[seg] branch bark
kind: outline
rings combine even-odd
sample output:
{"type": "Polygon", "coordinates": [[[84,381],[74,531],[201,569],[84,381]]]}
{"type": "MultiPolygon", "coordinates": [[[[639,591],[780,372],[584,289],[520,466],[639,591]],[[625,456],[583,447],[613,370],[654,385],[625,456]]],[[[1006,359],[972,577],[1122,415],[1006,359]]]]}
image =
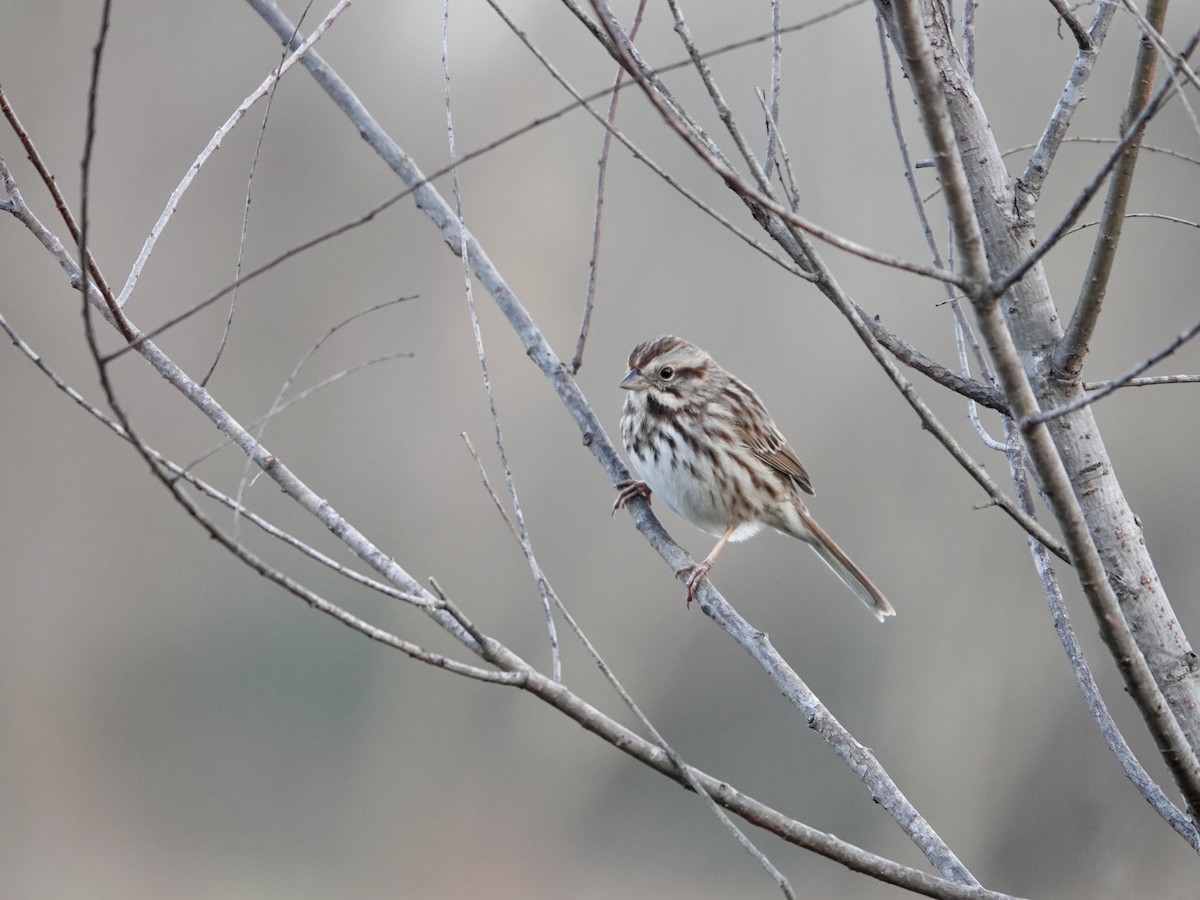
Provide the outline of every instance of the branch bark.
{"type": "MultiPolygon", "coordinates": [[[[1050,363],[1063,333],[1041,264],[1035,264],[1005,295],[992,302],[987,284],[977,282],[980,250],[973,237],[977,231],[987,236],[986,266],[998,281],[1021,262],[1036,239],[1030,219],[1016,217],[1013,187],[978,98],[949,35],[940,5],[929,0],[876,0],[909,73],[936,157],[969,279],[977,285],[971,300],[1011,409],[1019,421],[1045,408],[1063,407],[1082,390],[1077,380],[1057,378],[1050,363]],[[970,188],[964,199],[961,184],[970,188]]],[[[1090,410],[1086,407],[1061,416],[1052,426],[1024,425],[1022,435],[1068,545],[1081,582],[1105,639],[1178,787],[1193,810],[1200,809],[1200,769],[1195,750],[1200,744],[1200,680],[1192,651],[1162,589],[1136,519],[1124,496],[1090,410]]]]}

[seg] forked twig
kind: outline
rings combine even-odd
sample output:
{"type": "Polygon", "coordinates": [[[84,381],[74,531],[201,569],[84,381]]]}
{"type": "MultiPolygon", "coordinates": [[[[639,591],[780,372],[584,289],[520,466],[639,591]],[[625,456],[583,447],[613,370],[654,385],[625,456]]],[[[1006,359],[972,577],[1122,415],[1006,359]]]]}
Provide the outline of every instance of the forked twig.
{"type": "Polygon", "coordinates": [[[249,95],[242,102],[233,113],[218,129],[171,194],[165,209],[149,233],[124,285],[117,299],[117,306],[124,308],[159,237],[177,208],[182,197],[199,171],[219,146],[221,142],[244,116],[250,107],[269,92],[273,86],[308,50],[324,33],[342,11],[350,4],[351,0],[339,0],[301,45],[249,95]]]}

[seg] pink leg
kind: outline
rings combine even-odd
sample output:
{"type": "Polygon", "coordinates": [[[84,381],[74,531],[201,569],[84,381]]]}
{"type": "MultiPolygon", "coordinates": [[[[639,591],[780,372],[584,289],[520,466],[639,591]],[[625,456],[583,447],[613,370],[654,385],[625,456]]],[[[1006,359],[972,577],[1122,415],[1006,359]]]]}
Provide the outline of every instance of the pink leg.
{"type": "Polygon", "coordinates": [[[689,607],[694,598],[695,591],[699,583],[708,573],[720,552],[735,530],[737,526],[729,526],[725,531],[711,552],[702,562],[689,564],[675,571],[677,575],[690,570],[690,575],[685,583],[687,588],[687,603],[689,607]]]}

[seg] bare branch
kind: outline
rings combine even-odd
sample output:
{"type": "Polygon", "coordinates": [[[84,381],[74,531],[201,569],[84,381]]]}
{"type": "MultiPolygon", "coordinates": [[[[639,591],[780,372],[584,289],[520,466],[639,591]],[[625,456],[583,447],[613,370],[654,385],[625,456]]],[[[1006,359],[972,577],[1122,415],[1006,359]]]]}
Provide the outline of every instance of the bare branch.
{"type": "MultiPolygon", "coordinates": [[[[1175,337],[1169,344],[1140,362],[1122,376],[1094,387],[1091,393],[1081,395],[1071,402],[1056,408],[1030,414],[1022,421],[1031,426],[1058,418],[1089,405],[1099,400],[1133,381],[1140,374],[1167,357],[1200,333],[1200,320],[1175,337]]],[[[1164,376],[1170,381],[1147,380],[1147,383],[1183,383],[1190,380],[1196,376],[1164,376]]]]}
{"type": "MultiPolygon", "coordinates": [[[[989,289],[990,294],[997,297],[1006,292],[1033,270],[1075,224],[1083,211],[1096,195],[1127,146],[1140,135],[1143,128],[1160,110],[1177,89],[1172,79],[1166,79],[1158,89],[1127,131],[1122,134],[1116,145],[1089,182],[1084,186],[1057,225],[1022,260],[993,282],[989,289]]],[[[1190,38],[1178,58],[1180,62],[1175,67],[1177,72],[1181,62],[1190,57],[1200,43],[1200,28],[1190,38]]],[[[1021,209],[1027,210],[1026,201],[1021,198],[1025,186],[1019,181],[1015,187],[1015,201],[1021,209]]]]}
{"type": "MultiPolygon", "coordinates": [[[[994,502],[1023,527],[1065,560],[1065,550],[1042,526],[1023,514],[1012,499],[1004,495],[984,467],[970,457],[941,424],[888,357],[859,314],[858,308],[841,289],[832,275],[824,266],[814,249],[788,229],[784,235],[778,229],[772,230],[769,221],[763,224],[776,240],[795,247],[795,258],[817,273],[816,286],[832,300],[921,419],[923,424],[980,485],[994,502]]],[[[613,39],[621,49],[620,60],[664,119],[721,178],[759,212],[760,221],[770,219],[763,210],[777,215],[789,213],[771,198],[755,191],[707,149],[706,136],[689,131],[688,119],[676,116],[641,64],[628,38],[620,33],[620,24],[606,7],[601,15],[606,27],[613,32],[613,39]]],[[[949,273],[947,280],[959,281],[959,277],[949,273]]]]}
{"type": "Polygon", "coordinates": [[[1115,3],[1098,3],[1088,30],[1089,48],[1081,45],[1057,104],[1021,176],[1016,183],[1015,198],[1022,216],[1028,216],[1036,204],[1057,153],[1066,136],[1075,112],[1084,98],[1083,88],[1089,79],[1116,9],[1115,3]]]}
{"type": "MultiPolygon", "coordinates": [[[[441,196],[430,185],[422,184],[415,192],[419,208],[434,221],[450,249],[466,253],[475,276],[493,298],[524,345],[528,356],[543,372],[584,434],[584,442],[604,467],[615,484],[629,475],[568,371],[568,367],[558,359],[523,306],[492,265],[484,251],[441,196]]],[[[877,792],[877,799],[899,820],[936,865],[956,880],[968,884],[970,875],[901,794],[862,745],[848,737],[837,748],[877,792]]],[[[351,119],[367,141],[408,185],[424,181],[422,174],[413,161],[384,133],[317,53],[309,53],[303,63],[351,119]]],[[[823,708],[807,702],[811,694],[773,650],[769,652],[763,634],[747,626],[738,638],[762,664],[771,666],[771,674],[797,702],[803,701],[807,719],[819,728],[831,721],[823,708]]],[[[643,504],[638,525],[661,553],[676,569],[689,560],[685,552],[673,543],[643,504]]],[[[291,27],[268,0],[249,0],[285,41],[291,27]]],[[[491,655],[491,647],[484,647],[485,659],[495,662],[502,657],[491,655]]],[[[705,596],[717,596],[708,585],[705,596]]]]}
{"type": "Polygon", "coordinates": [[[901,363],[922,373],[935,382],[973,401],[1002,413],[1007,413],[1007,403],[999,389],[962,375],[935,361],[887,329],[877,317],[870,316],[857,305],[856,310],[875,339],[901,363]]]}
{"type": "Polygon", "coordinates": [[[1200,374],[1181,374],[1175,375],[1160,376],[1141,378],[1132,378],[1118,382],[1113,381],[1083,382],[1083,388],[1090,391],[1103,389],[1115,384],[1122,388],[1127,387],[1139,387],[1172,384],[1181,384],[1200,383],[1200,374]]]}
{"type": "MultiPolygon", "coordinates": [[[[1081,583],[1100,625],[1101,632],[1181,792],[1193,809],[1200,809],[1200,762],[1128,626],[1055,443],[1044,423],[1022,427],[1022,434],[1068,546],[1081,583]]],[[[941,43],[936,65],[943,67],[938,75],[922,15],[924,0],[890,4],[899,38],[906,51],[906,61],[912,68],[910,76],[947,193],[948,205],[960,244],[967,237],[969,271],[976,273],[988,264],[973,235],[979,233],[961,159],[955,150],[955,137],[946,117],[940,113],[952,99],[959,107],[959,116],[978,115],[978,106],[966,107],[968,90],[963,73],[953,63],[944,32],[936,23],[930,29],[941,43]]],[[[1038,412],[1038,402],[1000,308],[992,298],[998,286],[971,279],[977,286],[970,299],[1014,416],[1020,423],[1038,412]]],[[[1012,223],[996,222],[1006,235],[1012,235],[1012,223]]],[[[985,132],[986,123],[972,121],[978,134],[985,132]]],[[[980,166],[973,168],[974,177],[985,177],[980,166]]],[[[1006,254],[1019,242],[1003,248],[1006,254]]]]}
{"type": "Polygon", "coordinates": [[[164,210],[148,235],[117,300],[118,306],[123,308],[136,284],[143,268],[159,237],[177,208],[181,198],[190,185],[195,176],[252,105],[268,93],[276,82],[291,68],[324,33],[342,11],[350,4],[350,0],[339,0],[307,39],[294,49],[291,55],[256,88],[218,129],[172,193],[164,210]]]}
{"type": "MultiPolygon", "coordinates": [[[[581,323],[575,351],[571,364],[572,373],[578,373],[582,365],[584,349],[589,331],[594,299],[599,259],[602,217],[609,157],[624,70],[618,67],[614,79],[606,119],[608,126],[602,136],[598,162],[592,233],[592,248],[588,268],[588,277],[581,323]]],[[[646,0],[639,1],[630,30],[635,35],[643,19],[646,0]]],[[[538,53],[539,59],[544,59],[544,55],[538,53]]]]}
{"type": "MultiPolygon", "coordinates": [[[[50,194],[72,238],[78,246],[81,241],[80,230],[58,185],[57,181],[44,162],[32,139],[20,121],[0,85],[0,108],[26,151],[28,157],[50,194]]],[[[118,330],[127,341],[134,339],[131,327],[124,317],[106,280],[102,277],[97,262],[89,251],[86,257],[91,278],[99,287],[118,330]]],[[[15,191],[15,182],[11,189],[15,191]]]]}
{"type": "MultiPolygon", "coordinates": [[[[248,172],[232,291],[225,323],[212,363],[199,382],[203,386],[207,386],[224,352],[232,326],[237,300],[237,289],[241,282],[241,276],[248,233],[248,227],[254,177],[260,157],[272,104],[279,83],[277,79],[269,89],[253,155],[248,172]]],[[[294,39],[314,0],[309,0],[298,21],[294,39]]],[[[280,64],[286,61],[287,52],[286,45],[280,56],[280,64]]]]}
{"type": "Polygon", "coordinates": [[[1064,0],[1049,0],[1050,4],[1056,9],[1061,19],[1068,27],[1075,39],[1081,53],[1090,53],[1095,49],[1095,45],[1090,34],[1072,13],[1064,0]]]}
{"type": "MultiPolygon", "coordinates": [[[[1077,377],[1081,371],[1091,337],[1098,321],[1118,247],[1144,126],[1133,133],[1113,169],[1099,231],[1096,236],[1087,272],[1084,277],[1080,295],[1065,333],[1054,353],[1054,367],[1072,377],[1077,377]]],[[[1156,64],[1156,52],[1151,42],[1143,41],[1140,46],[1131,82],[1126,108],[1122,116],[1120,131],[1124,135],[1149,102],[1156,64]]],[[[1150,20],[1156,30],[1161,28],[1166,12],[1167,0],[1150,0],[1150,20]]]]}
{"type": "MultiPolygon", "coordinates": [[[[1048,603],[1053,623],[1082,694],[1106,742],[1128,778],[1150,804],[1196,851],[1200,853],[1200,836],[1194,823],[1173,804],[1140,763],[1119,730],[1106,705],[1089,667],[1070,621],[1056,575],[1044,548],[1030,538],[1028,545],[1048,603]]],[[[1024,452],[1015,426],[1011,419],[1006,419],[1007,455],[1019,502],[1027,513],[1034,515],[1033,499],[1028,480],[1024,452]]]]}

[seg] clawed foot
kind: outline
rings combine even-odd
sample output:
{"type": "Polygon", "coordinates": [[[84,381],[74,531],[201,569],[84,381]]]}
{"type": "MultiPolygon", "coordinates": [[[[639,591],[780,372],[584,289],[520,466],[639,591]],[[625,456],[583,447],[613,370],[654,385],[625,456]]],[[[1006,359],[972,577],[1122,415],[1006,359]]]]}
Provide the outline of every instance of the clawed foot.
{"type": "Polygon", "coordinates": [[[623,508],[628,501],[636,497],[644,497],[649,503],[652,491],[650,487],[643,481],[629,479],[616,483],[618,494],[612,508],[612,517],[619,510],[623,508]]]}
{"type": "Polygon", "coordinates": [[[702,580],[707,577],[708,572],[712,564],[710,560],[699,563],[691,563],[674,570],[677,576],[685,572],[692,572],[685,582],[687,590],[686,599],[688,609],[695,598],[695,591],[702,580]]]}

